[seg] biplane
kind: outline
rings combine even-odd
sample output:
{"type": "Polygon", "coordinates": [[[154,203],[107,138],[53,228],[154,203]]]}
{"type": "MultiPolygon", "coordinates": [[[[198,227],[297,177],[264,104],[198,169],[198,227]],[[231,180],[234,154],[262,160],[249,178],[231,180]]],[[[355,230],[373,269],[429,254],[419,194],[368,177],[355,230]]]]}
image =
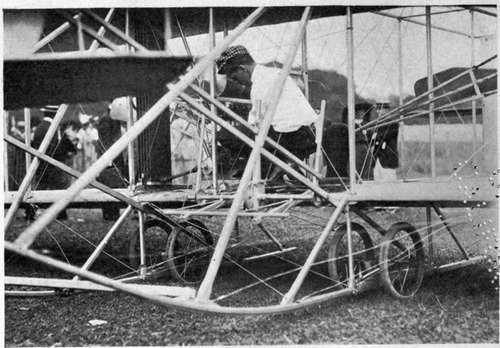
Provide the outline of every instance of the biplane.
{"type": "MultiPolygon", "coordinates": [[[[461,208],[469,214],[490,207],[494,213],[478,225],[494,235],[498,217],[497,198],[498,140],[496,69],[482,69],[496,63],[496,54],[443,75],[432,70],[432,32],[447,29],[430,21],[433,15],[464,11],[473,16],[497,17],[496,6],[422,7],[419,13],[407,16],[395,15],[390,6],[291,6],[251,8],[222,7],[212,8],[122,9],[65,9],[33,11],[45,34],[20,56],[4,53],[4,112],[53,104],[60,105],[41,146],[32,149],[29,137],[23,142],[5,132],[4,141],[8,147],[16,147],[29,155],[25,177],[14,191],[5,186],[5,251],[68,273],[70,277],[31,277],[10,274],[6,263],[6,292],[14,295],[53,294],[55,289],[122,291],[175,309],[240,314],[279,313],[365,291],[380,283],[396,298],[414,297],[427,273],[456,269],[486,260],[486,255],[473,255],[453,230],[458,221],[445,215],[444,208],[461,208]],[[267,135],[284,82],[290,74],[298,51],[303,51],[299,76],[308,95],[307,26],[314,20],[338,16],[345,19],[347,120],[347,176],[324,177],[328,159],[323,150],[325,103],[318,104],[319,116],[315,134],[317,147],[310,161],[304,162],[267,135]],[[354,82],[354,17],[368,11],[397,22],[425,26],[427,55],[427,75],[415,83],[416,96],[404,101],[400,95],[398,106],[360,126],[355,126],[356,94],[354,82]],[[215,60],[249,28],[294,21],[296,29],[259,128],[249,124],[239,110],[250,102],[247,98],[218,92],[215,60]],[[114,99],[128,96],[127,130],[83,174],[45,154],[48,146],[70,104],[114,99]],[[418,119],[429,132],[429,173],[415,178],[400,177],[396,180],[380,182],[363,177],[356,169],[356,135],[418,119]],[[124,210],[82,263],[71,263],[32,247],[64,208],[96,208],[116,203],[124,210]],[[474,134],[475,144],[449,172],[437,168],[436,119],[446,111],[458,112],[466,104],[472,114],[468,127],[474,134]],[[196,166],[183,173],[171,173],[170,121],[182,106],[187,124],[196,130],[196,166]],[[138,225],[129,237],[125,271],[118,274],[91,269],[115,235],[127,221],[138,225]],[[238,176],[228,178],[219,167],[217,134],[224,130],[250,149],[238,176]],[[66,190],[37,190],[30,186],[42,160],[76,179],[66,190]],[[426,222],[420,227],[403,220],[388,225],[386,220],[374,217],[376,207],[402,207],[425,210],[426,222]],[[111,188],[98,181],[99,175],[125,150],[128,157],[128,178],[126,188],[111,188]],[[277,233],[268,222],[297,224],[297,210],[328,212],[326,219],[312,213],[304,219],[311,224],[295,245],[288,240],[290,225],[277,233]],[[9,231],[19,208],[31,204],[47,208],[32,224],[13,236],[9,231]],[[435,239],[449,237],[445,248],[459,250],[460,259],[438,264],[435,239]],[[209,53],[194,59],[187,37],[208,33],[209,53]],[[273,187],[261,170],[265,164],[280,167],[286,174],[288,182],[273,187]],[[180,37],[187,52],[182,57],[168,52],[169,41],[180,37]],[[64,38],[72,49],[38,52],[64,38]],[[191,184],[172,184],[175,177],[195,176],[191,184]],[[475,133],[478,122],[483,126],[482,142],[475,133]],[[275,266],[275,261],[287,264],[286,270],[275,266]],[[208,222],[214,218],[222,219],[219,226],[208,222]],[[199,83],[207,75],[208,89],[199,83]],[[212,162],[211,171],[206,173],[206,161],[212,162]],[[99,45],[108,49],[104,52],[96,50],[99,45]],[[256,241],[266,239],[265,247],[256,241]],[[259,230],[254,231],[243,220],[259,230]]],[[[27,10],[6,10],[6,26],[30,18],[30,24],[36,24],[27,10]]],[[[399,29],[399,60],[396,71],[402,82],[401,33],[399,29]]],[[[470,39],[473,45],[477,34],[451,31],[470,39]]],[[[466,215],[459,222],[469,222],[466,215]]]]}

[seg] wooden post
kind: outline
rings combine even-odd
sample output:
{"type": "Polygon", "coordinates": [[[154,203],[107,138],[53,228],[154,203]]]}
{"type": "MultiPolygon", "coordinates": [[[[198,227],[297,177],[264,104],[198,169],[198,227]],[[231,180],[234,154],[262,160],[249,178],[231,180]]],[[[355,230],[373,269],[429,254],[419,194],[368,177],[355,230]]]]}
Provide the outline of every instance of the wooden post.
{"type": "Polygon", "coordinates": [[[301,45],[302,51],[301,50],[302,66],[302,72],[304,87],[304,94],[307,100],[309,101],[309,85],[308,72],[307,41],[307,25],[306,27],[302,41],[302,47],[301,45]]]}
{"type": "Polygon", "coordinates": [[[338,205],[333,213],[324,229],[316,242],[307,259],[301,269],[294,282],[287,293],[286,293],[281,302],[282,305],[288,304],[294,301],[295,297],[299,290],[314,262],[318,254],[331,231],[339,216],[342,212],[346,204],[347,200],[345,197],[342,202],[338,205]]]}
{"type": "Polygon", "coordinates": [[[354,288],[354,280],[355,276],[354,271],[354,265],[352,244],[352,226],[351,222],[349,208],[349,207],[348,203],[345,207],[345,213],[347,229],[347,238],[348,260],[348,288],[354,288]]]}
{"type": "Polygon", "coordinates": [[[37,221],[27,228],[16,240],[15,244],[19,247],[24,248],[28,248],[37,236],[71,201],[79,192],[99,175],[116,156],[117,156],[128,146],[129,142],[137,138],[164,110],[168,105],[176,99],[178,95],[194,81],[198,75],[204,71],[231,43],[263,13],[264,8],[260,7],[252,12],[231,34],[218,45],[218,47],[204,57],[187,73],[177,82],[173,88],[161,98],[118,140],[77,180],[67,189],[65,194],[42,214],[37,221]]]}
{"type": "Polygon", "coordinates": [[[203,156],[204,148],[203,150],[204,145],[204,141],[206,129],[206,120],[205,115],[202,115],[201,120],[200,118],[201,124],[201,129],[199,133],[199,144],[197,158],[197,169],[195,181],[195,194],[198,194],[201,188],[202,170],[202,164],[203,156]]]}
{"type": "MultiPolygon", "coordinates": [[[[261,156],[259,156],[256,162],[255,167],[253,173],[253,177],[252,181],[254,188],[255,189],[260,182],[262,178],[261,167],[261,156]]],[[[261,118],[262,116],[261,111],[262,101],[258,99],[256,108],[257,112],[256,112],[259,123],[261,122],[261,118]]]]}
{"type": "MultiPolygon", "coordinates": [[[[213,193],[217,194],[218,189],[217,178],[217,125],[213,122],[212,147],[212,177],[213,193]]],[[[215,32],[214,14],[214,10],[211,6],[209,9],[209,50],[211,51],[215,46],[216,41],[215,32]]],[[[211,97],[215,97],[215,93],[216,67],[214,62],[211,67],[210,78],[210,93],[211,97]]],[[[210,106],[212,112],[216,111],[215,107],[212,103],[210,106]]]]}
{"type": "MultiPolygon", "coordinates": [[[[252,192],[251,197],[253,206],[251,207],[256,210],[259,206],[259,195],[265,193],[264,185],[262,185],[262,173],[261,160],[262,156],[258,156],[255,165],[252,175],[252,192]]],[[[262,118],[262,101],[257,99],[257,108],[256,106],[257,113],[257,117],[259,124],[261,124],[262,118]]]]}
{"type": "Polygon", "coordinates": [[[139,273],[140,277],[144,278],[146,274],[146,249],[145,244],[144,225],[145,221],[144,220],[144,215],[140,210],[136,213],[138,214],[139,232],[139,238],[140,258],[139,273]]]}
{"type": "MultiPolygon", "coordinates": [[[[17,191],[14,199],[5,217],[4,224],[4,230],[5,232],[12,221],[17,210],[25,194],[30,186],[30,184],[35,175],[40,163],[38,158],[35,158],[28,169],[24,178],[17,191]]],[[[42,153],[46,152],[53,138],[56,134],[61,121],[69,106],[63,103],[59,108],[50,125],[39,147],[38,151],[42,153]]]]}
{"type": "MultiPolygon", "coordinates": [[[[403,51],[402,28],[402,21],[400,18],[398,21],[398,48],[397,46],[398,54],[398,90],[399,94],[398,99],[398,106],[400,109],[403,105],[403,51]]],[[[404,117],[402,112],[400,112],[399,132],[398,147],[398,152],[399,162],[400,168],[405,160],[405,152],[404,121],[404,117]]]]}
{"type": "MultiPolygon", "coordinates": [[[[471,47],[471,69],[475,63],[475,30],[474,11],[470,9],[471,26],[470,41],[471,47]]],[[[476,100],[471,101],[472,115],[472,121],[473,143],[473,151],[475,154],[477,147],[477,132],[476,127],[477,121],[477,117],[476,106],[477,108],[476,100]]]]}
{"type": "MultiPolygon", "coordinates": [[[[25,126],[24,137],[26,146],[31,147],[31,112],[30,108],[24,108],[24,118],[25,126]]],[[[25,153],[25,172],[27,173],[29,169],[31,162],[32,159],[30,154],[29,153],[25,153]]],[[[27,190],[28,194],[31,190],[31,182],[28,186],[27,190]]]]}
{"type": "Polygon", "coordinates": [[[348,135],[349,157],[349,174],[350,188],[351,192],[354,192],[356,181],[356,164],[355,141],[355,101],[354,78],[354,60],[353,29],[352,10],[350,6],[347,7],[346,24],[347,63],[347,72],[348,84],[347,97],[348,119],[348,135]]]}
{"type": "MultiPolygon", "coordinates": [[[[9,166],[8,151],[8,147],[6,146],[5,145],[3,154],[4,158],[4,186],[5,192],[9,191],[9,166]]],[[[3,130],[4,136],[5,138],[8,134],[9,120],[9,113],[8,111],[4,111],[4,125],[3,130]]],[[[4,232],[5,231],[7,230],[7,224],[6,224],[4,232]]]]}
{"type": "Polygon", "coordinates": [[[80,12],[76,18],[77,37],[78,39],[78,47],[79,51],[81,51],[85,50],[84,36],[83,35],[81,18],[81,14],[80,12]]]}
{"type": "MultiPolygon", "coordinates": [[[[431,27],[431,23],[430,6],[425,6],[426,20],[426,43],[427,51],[426,49],[427,59],[427,78],[428,90],[432,90],[434,86],[433,78],[432,55],[432,46],[431,27]]],[[[429,131],[430,147],[431,169],[431,177],[434,178],[436,177],[436,169],[435,148],[435,144],[434,107],[434,103],[429,103],[429,131]]],[[[433,99],[433,93],[429,93],[429,99],[433,99]]]]}
{"type": "MultiPolygon", "coordinates": [[[[127,147],[128,168],[129,180],[129,186],[130,190],[134,190],[136,183],[136,178],[135,155],[135,141],[130,141],[127,147]]],[[[128,95],[127,100],[128,100],[129,112],[127,120],[127,132],[132,127],[136,120],[136,116],[134,112],[133,103],[133,97],[129,96],[128,95]]],[[[130,36],[131,30],[130,10],[128,7],[125,11],[125,35],[130,36]]],[[[133,47],[130,45],[128,45],[128,51],[133,51],[133,47]]]]}
{"type": "Polygon", "coordinates": [[[170,50],[168,48],[169,40],[171,40],[173,36],[173,22],[171,10],[170,8],[165,8],[164,11],[164,50],[166,51],[170,50]]]}
{"type": "Polygon", "coordinates": [[[434,260],[434,249],[433,236],[432,221],[431,212],[431,208],[430,206],[426,206],[426,215],[427,229],[428,249],[430,263],[432,264],[434,260]]]}
{"type": "Polygon", "coordinates": [[[247,190],[257,158],[259,157],[266,137],[270,127],[285,82],[287,78],[303,33],[310,11],[310,7],[306,7],[301,20],[294,43],[291,48],[288,54],[287,59],[278,77],[273,86],[272,93],[269,99],[269,106],[267,109],[253,148],[249,158],[227,217],[220,235],[213,255],[205,276],[199,288],[197,295],[197,301],[208,301],[211,294],[214,281],[229,241],[230,236],[234,228],[236,218],[243,202],[243,198],[247,190]]]}
{"type": "MultiPolygon", "coordinates": [[[[321,173],[323,166],[323,159],[322,146],[323,132],[325,113],[326,103],[325,99],[321,101],[319,116],[316,125],[316,149],[314,165],[315,165],[315,170],[317,173],[321,173]]],[[[318,178],[314,177],[313,181],[318,184],[318,178]]]]}

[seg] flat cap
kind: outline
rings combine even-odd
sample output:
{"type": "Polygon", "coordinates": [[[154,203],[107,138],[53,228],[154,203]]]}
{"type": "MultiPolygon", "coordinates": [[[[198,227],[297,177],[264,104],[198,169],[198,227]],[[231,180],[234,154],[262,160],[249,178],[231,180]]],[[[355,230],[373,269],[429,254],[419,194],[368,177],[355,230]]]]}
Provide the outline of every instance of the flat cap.
{"type": "Polygon", "coordinates": [[[240,56],[241,57],[250,56],[249,52],[245,47],[241,45],[233,46],[226,49],[216,61],[217,70],[219,74],[226,74],[226,70],[231,64],[236,62],[240,56]]]}

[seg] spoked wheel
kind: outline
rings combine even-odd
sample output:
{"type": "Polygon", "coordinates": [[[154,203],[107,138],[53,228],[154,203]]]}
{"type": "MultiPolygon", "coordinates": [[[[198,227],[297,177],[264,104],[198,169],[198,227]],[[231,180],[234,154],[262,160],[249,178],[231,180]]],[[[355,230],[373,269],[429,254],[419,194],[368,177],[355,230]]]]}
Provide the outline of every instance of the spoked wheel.
{"type": "Polygon", "coordinates": [[[394,296],[400,298],[405,298],[412,297],[418,290],[423,280],[425,255],[421,238],[415,227],[405,222],[400,222],[392,225],[389,229],[385,237],[382,245],[380,254],[381,276],[382,282],[385,288],[394,296]]]}
{"type": "MultiPolygon", "coordinates": [[[[168,238],[172,230],[171,226],[163,221],[156,219],[152,219],[144,221],[145,264],[147,270],[146,275],[148,279],[156,279],[167,274],[168,265],[164,262],[164,254],[167,244],[168,238]]],[[[135,269],[138,269],[140,265],[140,239],[139,228],[133,232],[129,242],[129,252],[128,254],[130,266],[135,269]]]]}
{"type": "Polygon", "coordinates": [[[213,239],[211,234],[207,229],[204,224],[197,220],[192,219],[180,224],[183,227],[174,227],[169,237],[167,245],[167,256],[166,261],[171,275],[176,279],[186,284],[193,284],[201,281],[206,271],[211,256],[213,251],[213,239]]]}
{"type": "MultiPolygon", "coordinates": [[[[340,283],[344,288],[347,284],[348,276],[348,255],[347,232],[347,226],[345,223],[340,225],[334,234],[329,246],[328,253],[328,267],[330,277],[340,283]]],[[[351,223],[352,235],[352,249],[354,265],[354,275],[358,280],[372,270],[370,268],[375,262],[375,253],[370,235],[362,225],[355,223],[351,223]]]]}

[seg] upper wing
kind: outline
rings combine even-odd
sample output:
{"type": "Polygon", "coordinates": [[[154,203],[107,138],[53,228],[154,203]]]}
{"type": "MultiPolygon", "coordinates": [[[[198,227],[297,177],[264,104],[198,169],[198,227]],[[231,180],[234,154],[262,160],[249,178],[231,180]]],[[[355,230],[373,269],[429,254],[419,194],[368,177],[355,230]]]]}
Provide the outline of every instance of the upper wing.
{"type": "Polygon", "coordinates": [[[184,73],[192,61],[192,57],[173,57],[161,52],[135,53],[97,55],[93,54],[41,54],[27,58],[9,59],[4,60],[4,107],[7,111],[24,107],[34,107],[53,104],[100,101],[128,95],[136,95],[140,91],[161,90],[165,85],[184,73]]]}

